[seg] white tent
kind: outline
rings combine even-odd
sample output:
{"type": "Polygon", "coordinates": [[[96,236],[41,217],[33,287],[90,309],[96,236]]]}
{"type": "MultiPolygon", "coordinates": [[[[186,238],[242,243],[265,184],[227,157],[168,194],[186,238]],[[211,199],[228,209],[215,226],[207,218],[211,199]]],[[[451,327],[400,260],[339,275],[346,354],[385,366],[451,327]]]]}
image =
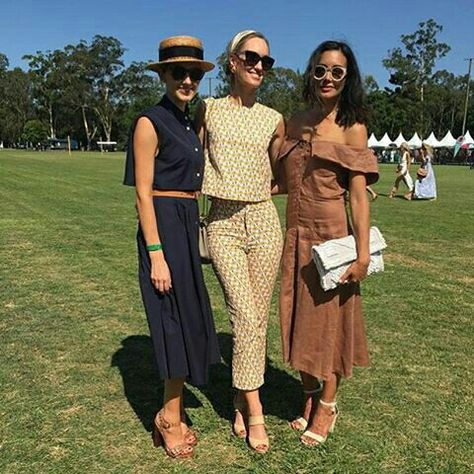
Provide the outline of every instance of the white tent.
{"type": "Polygon", "coordinates": [[[379,143],[377,139],[374,134],[375,133],[372,133],[369,138],[368,141],[368,146],[369,148],[378,147],[379,145],[379,143]]]}
{"type": "Polygon", "coordinates": [[[448,131],[441,141],[439,142],[438,147],[446,147],[451,148],[455,146],[456,142],[456,141],[451,133],[451,131],[448,131]]]}
{"type": "Polygon", "coordinates": [[[434,132],[431,132],[431,133],[427,139],[423,140],[423,143],[435,148],[440,146],[440,143],[434,134],[434,132]]]}
{"type": "Polygon", "coordinates": [[[402,143],[406,142],[408,141],[404,138],[402,133],[400,132],[398,136],[394,142],[398,148],[399,148],[402,143]]]}
{"type": "Polygon", "coordinates": [[[422,142],[417,132],[415,132],[411,139],[408,141],[408,145],[412,148],[421,148],[422,144],[422,142]]]}
{"type": "Polygon", "coordinates": [[[467,131],[464,136],[464,144],[474,144],[474,140],[469,131],[467,131]]]}
{"type": "Polygon", "coordinates": [[[387,148],[393,142],[390,138],[386,132],[380,141],[379,140],[378,146],[381,147],[387,148]]]}

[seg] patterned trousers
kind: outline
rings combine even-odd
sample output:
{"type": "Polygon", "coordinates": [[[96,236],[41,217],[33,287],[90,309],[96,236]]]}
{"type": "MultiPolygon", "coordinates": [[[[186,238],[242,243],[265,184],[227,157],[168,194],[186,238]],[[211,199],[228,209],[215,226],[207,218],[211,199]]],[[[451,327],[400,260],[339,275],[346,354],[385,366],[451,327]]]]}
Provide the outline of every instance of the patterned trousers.
{"type": "Polygon", "coordinates": [[[235,388],[243,390],[253,390],[259,388],[264,382],[266,351],[266,335],[269,310],[282,250],[282,233],[276,208],[271,200],[254,203],[225,200],[213,198],[208,221],[208,241],[214,269],[223,289],[233,333],[232,382],[235,388]]]}

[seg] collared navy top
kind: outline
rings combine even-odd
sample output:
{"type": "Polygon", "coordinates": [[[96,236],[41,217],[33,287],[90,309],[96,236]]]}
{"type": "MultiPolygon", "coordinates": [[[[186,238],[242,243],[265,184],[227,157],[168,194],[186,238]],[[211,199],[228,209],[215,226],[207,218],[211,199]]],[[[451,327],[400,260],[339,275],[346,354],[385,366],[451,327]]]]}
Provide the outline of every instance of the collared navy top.
{"type": "Polygon", "coordinates": [[[159,152],[155,159],[154,168],[153,189],[162,190],[196,191],[201,189],[204,164],[202,146],[190,120],[187,111],[183,112],[165,95],[159,103],[138,115],[134,122],[129,139],[125,170],[124,185],[135,186],[134,156],[133,149],[133,136],[136,124],[140,117],[147,117],[155,127],[159,142],[159,152]]]}

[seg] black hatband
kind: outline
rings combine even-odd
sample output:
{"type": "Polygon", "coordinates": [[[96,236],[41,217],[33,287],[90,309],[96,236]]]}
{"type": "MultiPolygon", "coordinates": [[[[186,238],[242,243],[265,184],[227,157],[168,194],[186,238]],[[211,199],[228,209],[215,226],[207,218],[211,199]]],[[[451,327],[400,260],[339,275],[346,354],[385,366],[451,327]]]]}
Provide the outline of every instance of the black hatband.
{"type": "Polygon", "coordinates": [[[162,61],[176,57],[192,57],[196,59],[203,60],[203,50],[199,48],[195,47],[181,46],[172,46],[159,51],[159,60],[162,61]]]}

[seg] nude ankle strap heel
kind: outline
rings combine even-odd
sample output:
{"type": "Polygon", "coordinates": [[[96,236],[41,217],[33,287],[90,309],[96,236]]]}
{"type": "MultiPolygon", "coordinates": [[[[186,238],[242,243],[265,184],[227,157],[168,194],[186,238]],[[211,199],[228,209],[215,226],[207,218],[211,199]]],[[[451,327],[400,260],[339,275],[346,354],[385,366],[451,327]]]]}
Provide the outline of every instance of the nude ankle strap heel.
{"type": "Polygon", "coordinates": [[[247,435],[247,432],[245,424],[235,422],[235,418],[237,414],[241,414],[244,418],[244,413],[246,409],[246,403],[240,400],[238,400],[234,397],[233,403],[234,409],[234,421],[232,426],[233,432],[238,438],[245,439],[247,435]]]}
{"type": "MultiPolygon", "coordinates": [[[[254,438],[249,435],[248,440],[250,447],[258,453],[264,454],[268,451],[269,447],[269,439],[267,435],[265,438],[254,438]]],[[[250,426],[265,425],[265,420],[263,415],[257,415],[253,416],[248,416],[248,425],[250,426]]]]}

